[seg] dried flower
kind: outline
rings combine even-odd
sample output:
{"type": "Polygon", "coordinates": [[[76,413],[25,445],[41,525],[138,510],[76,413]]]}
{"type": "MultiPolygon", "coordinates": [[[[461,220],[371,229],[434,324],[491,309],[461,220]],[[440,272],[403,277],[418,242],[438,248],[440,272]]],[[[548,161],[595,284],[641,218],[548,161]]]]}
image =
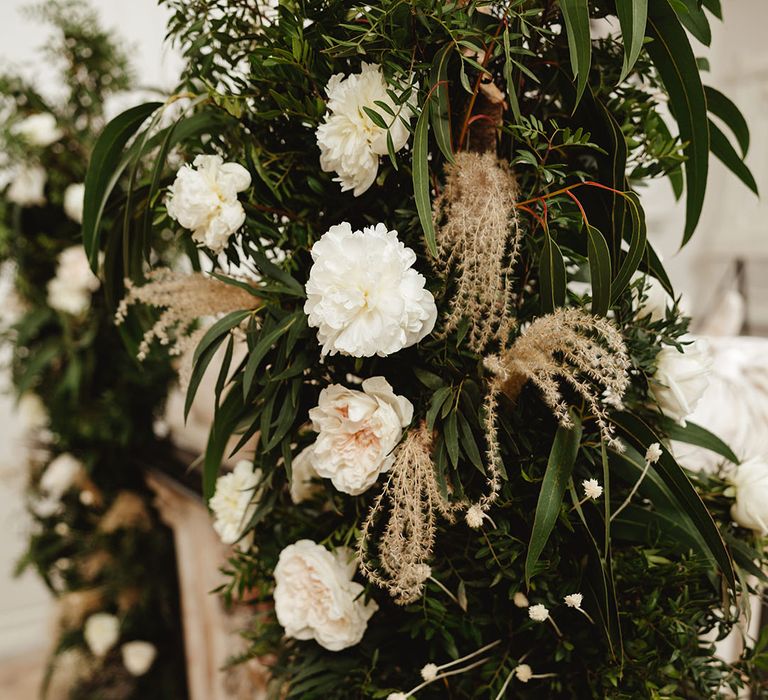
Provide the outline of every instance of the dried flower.
{"type": "Polygon", "coordinates": [[[526,595],[519,591],[514,594],[513,599],[513,603],[516,607],[521,608],[527,608],[529,605],[529,601],[526,595]]]}
{"type": "Polygon", "coordinates": [[[152,525],[151,517],[142,499],[138,494],[127,491],[122,491],[118,495],[107,512],[99,523],[98,530],[107,533],[112,533],[122,528],[129,529],[149,530],[152,525]]]}
{"type": "Polygon", "coordinates": [[[582,481],[583,490],[585,494],[585,498],[595,500],[601,497],[603,493],[603,488],[595,478],[582,481]]]}
{"type": "Polygon", "coordinates": [[[657,463],[663,453],[660,444],[657,442],[650,445],[647,450],[645,456],[646,461],[652,464],[657,463]]]}
{"type": "Polygon", "coordinates": [[[519,664],[514,670],[515,677],[521,682],[526,683],[533,678],[533,672],[531,667],[527,664],[519,664]]]}
{"type": "Polygon", "coordinates": [[[432,682],[437,676],[438,672],[438,668],[436,664],[432,663],[427,663],[421,670],[421,676],[424,681],[432,682]]]}
{"type": "Polygon", "coordinates": [[[486,516],[482,509],[478,504],[473,504],[467,511],[465,518],[470,528],[477,529],[481,527],[486,516]]]}
{"type": "Polygon", "coordinates": [[[493,338],[504,341],[512,321],[508,316],[511,299],[511,275],[518,255],[522,233],[515,205],[518,193],[517,184],[512,172],[491,153],[479,154],[465,151],[457,154],[455,164],[447,166],[445,187],[434,203],[438,252],[438,269],[445,275],[452,271],[456,288],[450,303],[450,311],[445,323],[445,334],[455,330],[464,319],[469,321],[468,344],[474,351],[480,353],[493,338]]]}
{"type": "Polygon", "coordinates": [[[576,593],[568,595],[564,596],[564,601],[567,606],[578,609],[582,607],[581,606],[583,601],[583,595],[580,593],[576,593]]]}
{"type": "Polygon", "coordinates": [[[549,610],[545,605],[541,604],[537,604],[530,606],[528,611],[530,619],[536,622],[545,622],[549,617],[549,610]]]}

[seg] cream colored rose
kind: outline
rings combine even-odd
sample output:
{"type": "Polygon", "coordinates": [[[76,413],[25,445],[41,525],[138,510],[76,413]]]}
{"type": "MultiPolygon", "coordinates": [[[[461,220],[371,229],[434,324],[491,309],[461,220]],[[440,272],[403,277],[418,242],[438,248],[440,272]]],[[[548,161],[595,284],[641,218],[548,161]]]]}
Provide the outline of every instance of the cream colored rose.
{"type": "Polygon", "coordinates": [[[252,463],[246,459],[238,462],[233,471],[218,478],[216,482],[215,493],[208,503],[214,515],[213,527],[224,544],[234,544],[239,541],[240,549],[247,549],[252,541],[252,533],[247,537],[240,539],[258,505],[260,494],[256,492],[261,479],[261,471],[253,469],[252,463]]]}
{"type": "Polygon", "coordinates": [[[684,352],[680,352],[674,347],[664,347],[657,355],[657,370],[651,381],[651,391],[660,409],[663,413],[681,424],[685,424],[685,420],[693,411],[709,385],[709,379],[711,360],[706,343],[700,339],[693,344],[684,346],[684,352]]]}
{"type": "Polygon", "coordinates": [[[131,641],[122,645],[121,650],[121,654],[124,667],[134,676],[142,676],[148,671],[154,662],[157,654],[157,648],[152,644],[145,641],[131,641]]]}
{"type": "Polygon", "coordinates": [[[291,472],[290,494],[293,503],[297,505],[306,500],[308,500],[317,489],[317,484],[313,484],[312,479],[319,477],[313,465],[313,446],[309,446],[303,450],[293,459],[291,467],[291,472]]]}
{"type": "Polygon", "coordinates": [[[364,589],[362,585],[352,580],[356,568],[351,550],[339,547],[334,553],[310,540],[301,540],[283,549],[274,573],[276,584],[274,593],[275,609],[278,621],[284,627],[286,636],[301,640],[314,639],[319,645],[331,651],[338,651],[355,645],[360,642],[366,630],[368,621],[379,606],[372,600],[366,603],[361,595],[364,589]]]}
{"type": "Polygon", "coordinates": [[[731,509],[731,516],[736,523],[745,528],[754,530],[768,536],[768,461],[762,458],[752,458],[740,464],[729,479],[735,493],[735,502],[731,509]]]}
{"type": "Polygon", "coordinates": [[[337,384],[331,385],[321,392],[318,406],[308,413],[314,428],[319,434],[313,448],[312,463],[318,476],[330,479],[337,490],[352,495],[359,495],[371,487],[381,473],[389,469],[393,460],[392,452],[402,437],[402,430],[412,421],[413,405],[404,397],[395,395],[389,383],[382,377],[373,377],[362,382],[362,391],[351,390],[337,384]]]}
{"type": "Polygon", "coordinates": [[[116,643],[119,637],[119,620],[113,615],[106,613],[95,613],[89,617],[86,621],[83,634],[88,647],[93,654],[98,657],[104,656],[116,643]]]}

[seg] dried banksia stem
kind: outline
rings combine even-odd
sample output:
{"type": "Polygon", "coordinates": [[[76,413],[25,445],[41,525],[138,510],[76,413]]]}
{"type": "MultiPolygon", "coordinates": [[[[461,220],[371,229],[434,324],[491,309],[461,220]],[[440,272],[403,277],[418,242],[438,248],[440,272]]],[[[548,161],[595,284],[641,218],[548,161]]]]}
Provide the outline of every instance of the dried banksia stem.
{"type": "Polygon", "coordinates": [[[604,405],[603,394],[622,397],[629,383],[627,372],[630,364],[626,348],[619,330],[612,322],[577,308],[559,308],[555,312],[534,320],[509,349],[497,357],[487,358],[485,364],[495,375],[489,391],[496,394],[500,391],[515,401],[526,382],[531,381],[538,387],[546,404],[550,407],[560,424],[568,428],[571,424],[567,404],[561,392],[561,381],[570,386],[588,405],[597,422],[604,440],[615,449],[621,449],[620,442],[616,439],[604,405]]]}
{"type": "Polygon", "coordinates": [[[519,250],[522,233],[516,209],[517,185],[513,173],[491,153],[457,153],[455,164],[448,166],[445,186],[434,206],[439,271],[446,276],[450,274],[456,286],[445,325],[445,333],[455,330],[464,317],[469,321],[468,344],[476,352],[481,353],[492,338],[504,340],[513,321],[508,315],[511,301],[511,275],[519,250]]]}
{"type": "Polygon", "coordinates": [[[395,459],[383,489],[373,504],[363,525],[358,544],[358,557],[362,571],[369,580],[387,590],[398,604],[406,605],[421,597],[425,581],[432,575],[428,562],[432,554],[436,529],[435,523],[437,511],[453,522],[453,511],[462,506],[448,502],[440,492],[431,455],[432,437],[423,422],[420,428],[410,430],[405,439],[396,450],[395,459]],[[376,548],[380,572],[371,561],[371,543],[376,523],[386,510],[388,519],[376,548]]]}
{"type": "Polygon", "coordinates": [[[120,303],[114,319],[119,326],[125,319],[130,306],[139,303],[164,310],[153,326],[145,332],[139,348],[138,359],[145,359],[152,343],[156,340],[162,345],[169,346],[169,355],[183,357],[179,373],[182,386],[186,386],[191,372],[192,356],[195,348],[207,330],[206,325],[198,325],[197,321],[241,309],[255,308],[259,302],[258,298],[241,288],[200,273],[187,274],[173,271],[167,268],[158,268],[147,275],[147,282],[140,286],[134,285],[131,280],[125,279],[126,294],[120,303]]]}

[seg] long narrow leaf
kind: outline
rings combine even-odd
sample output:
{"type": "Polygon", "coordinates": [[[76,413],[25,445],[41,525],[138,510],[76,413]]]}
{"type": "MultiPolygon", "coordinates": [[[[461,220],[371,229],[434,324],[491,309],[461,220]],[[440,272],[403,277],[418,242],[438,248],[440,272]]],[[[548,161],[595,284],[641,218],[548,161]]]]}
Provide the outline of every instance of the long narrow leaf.
{"type": "Polygon", "coordinates": [[[428,155],[428,135],[430,106],[425,102],[416,125],[413,144],[412,175],[415,201],[419,218],[424,234],[427,250],[433,257],[437,257],[436,237],[432,213],[432,208],[430,194],[430,179],[428,155]]]}
{"type": "Polygon", "coordinates": [[[619,82],[623,82],[635,64],[642,48],[646,27],[648,4],[648,0],[616,0],[616,8],[620,23],[624,46],[624,60],[619,82]]]}
{"type": "Polygon", "coordinates": [[[588,0],[560,0],[560,5],[562,12],[567,35],[571,65],[574,77],[577,81],[576,105],[579,102],[587,84],[591,62],[591,54],[592,50],[590,32],[589,7],[588,0]]]}
{"type": "Polygon", "coordinates": [[[430,82],[435,89],[436,99],[430,101],[430,112],[431,124],[438,147],[448,162],[454,163],[451,128],[451,118],[448,73],[448,68],[454,45],[450,43],[439,51],[433,63],[430,82]]]}
{"type": "Polygon", "coordinates": [[[670,439],[704,448],[714,452],[737,465],[741,461],[730,447],[716,435],[705,428],[689,421],[683,426],[668,417],[662,417],[660,421],[662,428],[670,439]]]}
{"type": "Polygon", "coordinates": [[[586,225],[588,240],[588,258],[590,271],[592,292],[592,314],[606,316],[610,305],[611,297],[611,261],[609,248],[601,232],[593,226],[586,225]]]}
{"type": "Polygon", "coordinates": [[[708,111],[723,121],[734,134],[742,152],[743,158],[747,155],[750,143],[750,134],[749,127],[743,115],[735,103],[722,93],[714,88],[709,86],[704,86],[708,111]]]}
{"type": "Polygon", "coordinates": [[[757,184],[749,168],[744,162],[726,136],[719,127],[710,120],[709,125],[711,141],[711,152],[756,195],[759,194],[757,184]]]}
{"type": "Polygon", "coordinates": [[[541,292],[541,304],[543,313],[551,313],[559,306],[563,305],[565,301],[567,277],[562,252],[550,235],[546,231],[540,258],[539,277],[541,292]]]}

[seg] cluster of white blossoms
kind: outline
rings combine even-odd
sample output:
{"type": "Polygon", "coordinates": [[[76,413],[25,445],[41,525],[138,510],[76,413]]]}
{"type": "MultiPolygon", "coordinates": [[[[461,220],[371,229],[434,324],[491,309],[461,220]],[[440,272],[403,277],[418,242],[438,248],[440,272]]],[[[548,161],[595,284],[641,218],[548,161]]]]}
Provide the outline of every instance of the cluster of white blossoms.
{"type": "Polygon", "coordinates": [[[6,198],[11,202],[23,207],[42,206],[46,201],[44,192],[47,179],[47,173],[40,165],[28,164],[16,169],[11,183],[6,192],[6,198]]]}
{"type": "Polygon", "coordinates": [[[651,390],[661,412],[684,426],[687,416],[693,413],[699,401],[709,385],[709,376],[711,369],[711,358],[707,344],[700,339],[689,345],[683,346],[683,352],[674,347],[663,347],[656,357],[657,369],[651,381],[651,390]]]}
{"type": "Polygon", "coordinates": [[[319,645],[331,651],[338,651],[355,645],[362,639],[369,619],[379,607],[372,599],[366,603],[363,596],[364,586],[352,580],[356,566],[351,550],[339,547],[332,553],[324,547],[310,540],[301,540],[283,549],[274,573],[276,584],[274,594],[275,610],[278,621],[284,627],[286,636],[301,640],[314,639],[319,645]]]}
{"type": "Polygon", "coordinates": [[[261,471],[253,469],[251,462],[244,460],[238,462],[232,472],[219,477],[216,482],[215,492],[208,503],[214,516],[213,527],[224,544],[234,544],[239,541],[240,548],[246,549],[251,545],[253,533],[242,539],[243,533],[258,505],[260,495],[257,491],[261,478],[261,471]]]}
{"type": "Polygon", "coordinates": [[[74,245],[62,251],[59,257],[55,276],[47,283],[47,299],[50,307],[62,312],[77,316],[81,315],[90,308],[91,296],[100,286],[99,278],[92,272],[84,248],[80,245],[74,245]]]}
{"type": "Polygon", "coordinates": [[[168,214],[182,226],[192,231],[192,237],[198,244],[206,246],[215,253],[221,252],[228,244],[230,237],[245,223],[245,211],[237,196],[251,185],[251,176],[244,167],[236,163],[225,163],[219,155],[197,155],[192,166],[185,164],[178,171],[174,182],[169,188],[166,206],[168,214]]]}
{"type": "Polygon", "coordinates": [[[354,232],[348,222],[330,228],[311,248],[313,263],[306,286],[307,300],[304,308],[310,326],[317,328],[323,355],[339,353],[356,357],[386,356],[417,343],[433,330],[437,316],[437,311],[433,295],[425,287],[425,278],[413,268],[416,258],[415,252],[398,240],[397,233],[381,224],[354,232]]]}
{"type": "Polygon", "coordinates": [[[55,116],[49,113],[37,113],[29,116],[18,122],[11,128],[11,132],[16,136],[20,137],[30,145],[39,148],[44,148],[61,139],[64,133],[58,126],[55,116]]]}
{"type": "Polygon", "coordinates": [[[388,85],[379,65],[363,63],[360,73],[347,75],[333,74],[326,87],[327,109],[325,120],[316,130],[317,142],[321,152],[320,161],[322,170],[326,172],[336,172],[343,191],[352,190],[355,196],[363,194],[375,181],[378,171],[380,156],[388,154],[387,137],[389,133],[394,151],[402,150],[409,138],[409,123],[413,115],[412,107],[416,104],[417,92],[414,88],[405,105],[396,104],[388,92],[393,87],[388,85]],[[365,107],[377,112],[387,122],[388,130],[376,124],[366,112],[365,107]],[[387,105],[391,114],[382,108],[381,104],[387,105]]]}

